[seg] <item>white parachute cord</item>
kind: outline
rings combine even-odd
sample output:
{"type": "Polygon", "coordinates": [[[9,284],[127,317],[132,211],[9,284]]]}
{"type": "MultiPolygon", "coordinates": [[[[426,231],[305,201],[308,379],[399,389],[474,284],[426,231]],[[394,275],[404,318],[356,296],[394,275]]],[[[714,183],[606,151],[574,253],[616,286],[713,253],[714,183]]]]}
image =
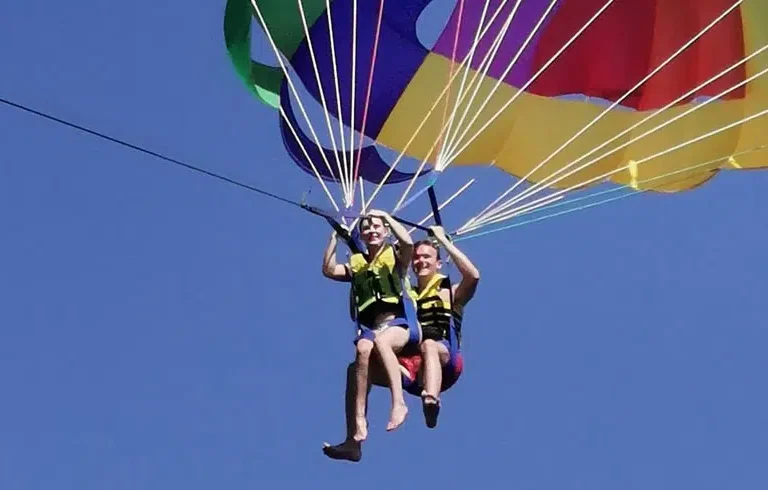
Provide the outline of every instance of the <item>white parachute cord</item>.
{"type": "MultiPolygon", "coordinates": [[[[768,114],[768,108],[757,113],[734,122],[700,136],[671,147],[639,160],[630,162],[626,165],[613,170],[566,189],[561,190],[548,195],[521,206],[508,211],[502,216],[497,217],[498,222],[509,218],[523,207],[527,208],[532,205],[540,202],[545,199],[548,199],[568,193],[575,189],[601,180],[633,167],[637,167],[646,162],[673,152],[743,124],[752,120],[768,114]]],[[[482,225],[474,226],[470,227],[466,226],[457,232],[460,234],[465,233],[467,229],[471,228],[476,229],[480,226],[485,226],[492,223],[487,222],[482,225]]]]}
{"type": "MultiPolygon", "coordinates": [[[[481,236],[488,235],[535,222],[541,221],[562,215],[585,210],[592,207],[654,190],[654,187],[637,190],[632,190],[630,193],[614,198],[607,199],[586,205],[564,211],[546,215],[541,217],[489,230],[483,232],[462,237],[455,241],[462,241],[481,236]]],[[[686,168],[670,172],[666,174],[638,181],[638,184],[645,184],[653,181],[667,178],[676,174],[688,172],[697,168],[710,166],[721,161],[734,159],[738,156],[767,148],[768,145],[761,145],[756,147],[736,153],[732,155],[721,157],[686,168]]],[[[568,200],[549,206],[542,206],[519,213],[513,217],[518,218],[531,214],[549,210],[570,204],[594,198],[601,195],[612,194],[626,189],[630,186],[621,186],[568,200]]],[[[462,231],[460,235],[464,235],[478,229],[474,228],[471,230],[462,231]]]]}
{"type": "MultiPolygon", "coordinates": [[[[442,171],[440,156],[449,142],[446,131],[450,131],[458,108],[467,96],[461,89],[453,106],[452,114],[448,122],[442,121],[443,126],[441,131],[404,191],[392,211],[394,213],[402,210],[405,201],[416,182],[418,176],[426,165],[428,158],[442,141],[444,142],[436,159],[435,172],[439,175],[442,171]]],[[[485,67],[490,67],[501,43],[508,31],[517,9],[515,7],[496,36],[489,51],[484,56],[479,68],[485,71],[485,67]]],[[[478,36],[483,26],[481,22],[478,26],[473,44],[470,50],[469,62],[463,65],[465,69],[464,80],[471,67],[471,61],[478,46],[481,38],[478,36]]],[[[476,71],[470,84],[470,89],[481,72],[476,71]]],[[[504,0],[498,8],[497,13],[503,9],[508,0],[504,0]]],[[[495,20],[495,15],[489,23],[488,28],[495,20]]],[[[433,177],[433,183],[438,177],[433,177]]],[[[446,108],[448,101],[446,99],[446,108]]]]}
{"type": "Polygon", "coordinates": [[[330,201],[335,211],[339,212],[340,210],[328,187],[320,175],[316,167],[310,158],[308,153],[304,145],[299,138],[296,130],[287,117],[283,108],[280,105],[279,111],[284,120],[287,124],[290,130],[300,147],[305,157],[309,163],[314,173],[320,184],[330,201]]]}
{"type": "Polygon", "coordinates": [[[356,79],[358,32],[358,0],[353,0],[353,13],[352,46],[351,89],[349,129],[350,153],[349,159],[351,167],[354,169],[355,163],[355,145],[354,141],[355,129],[355,109],[357,84],[356,79]]]}
{"type": "MultiPolygon", "coordinates": [[[[379,46],[381,39],[381,31],[384,20],[384,12],[385,0],[380,0],[376,29],[372,48],[370,66],[368,76],[368,82],[366,87],[361,128],[358,132],[359,136],[358,144],[359,148],[356,162],[353,163],[354,171],[354,176],[358,178],[361,162],[364,139],[366,135],[366,131],[369,114],[371,99],[373,92],[374,75],[378,58],[379,46]]],[[[376,147],[376,142],[374,139],[371,146],[376,147]]]]}
{"type": "MultiPolygon", "coordinates": [[[[419,166],[417,170],[391,212],[395,213],[401,210],[420,173],[426,165],[427,161],[442,140],[443,144],[436,158],[435,173],[439,175],[442,171],[440,156],[448,143],[448,137],[446,131],[450,131],[457,110],[464,100],[466,96],[462,86],[453,105],[452,115],[448,121],[442,120],[442,129],[419,166]]],[[[485,54],[479,68],[490,67],[497,50],[492,48],[500,45],[510,26],[516,10],[514,8],[493,41],[491,50],[485,54]]],[[[462,85],[471,69],[472,60],[480,42],[480,33],[483,28],[484,15],[483,15],[476,31],[475,38],[468,54],[469,62],[461,64],[459,70],[464,69],[464,75],[462,79],[462,85]]],[[[487,26],[485,34],[509,0],[503,0],[487,26]]],[[[474,75],[470,84],[470,89],[481,72],[477,71],[474,75]]],[[[452,79],[449,79],[448,85],[452,85],[452,79]]],[[[486,6],[487,8],[491,0],[487,0],[486,6]]],[[[449,96],[445,103],[447,107],[449,96]]],[[[433,177],[433,183],[438,177],[433,177]]],[[[483,14],[487,14],[484,9],[483,14]]]]}
{"type": "MultiPolygon", "coordinates": [[[[722,157],[714,159],[684,168],[672,171],[665,174],[645,179],[639,180],[635,183],[638,185],[668,178],[678,174],[681,174],[704,167],[708,167],[716,163],[729,160],[733,162],[732,165],[735,165],[735,159],[739,156],[761,150],[766,149],[768,145],[760,145],[755,147],[722,157]]],[[[651,191],[655,189],[653,187],[640,189],[636,189],[629,185],[622,185],[618,187],[602,191],[600,191],[564,201],[558,204],[541,208],[533,208],[532,210],[524,212],[515,217],[518,217],[558,207],[593,198],[602,195],[614,193],[629,189],[635,193],[639,193],[651,191]]],[[[672,181],[672,183],[683,181],[687,176],[680,179],[672,181]]]]}
{"type": "MultiPolygon", "coordinates": [[[[486,97],[478,110],[474,111],[475,115],[469,124],[465,127],[461,137],[463,138],[477,119],[482,111],[490,102],[502,84],[534,37],[554,8],[558,0],[552,0],[551,2],[537,23],[533,28],[511,61],[507,66],[504,72],[498,77],[494,86],[486,97]]],[[[449,157],[443,161],[444,169],[448,165],[451,160],[450,156],[459,142],[460,139],[455,134],[450,136],[450,142],[445,152],[449,157]]],[[[461,129],[471,106],[482,84],[482,78],[475,88],[472,98],[466,107],[458,125],[456,133],[461,129]]],[[[487,71],[483,75],[487,75],[487,71]]]]}
{"type": "MultiPolygon", "coordinates": [[[[600,160],[617,152],[639,140],[644,138],[660,130],[684,117],[693,113],[720,99],[729,93],[747,84],[753,80],[768,73],[768,68],[766,68],[720,93],[713,97],[706,100],[700,104],[695,105],[667,121],[632,138],[626,142],[611,150],[566,173],[566,174],[551,181],[546,185],[553,185],[600,160]]],[[[475,221],[474,224],[480,224],[500,214],[506,209],[521,201],[534,195],[536,192],[532,192],[533,187],[501,205],[497,207],[493,212],[488,214],[482,218],[475,221]]],[[[582,185],[578,184],[570,188],[572,189],[582,185]]],[[[541,187],[537,192],[541,192],[545,188],[541,187]]]]}
{"type": "MultiPolygon", "coordinates": [[[[395,160],[385,175],[375,189],[365,206],[367,208],[380,191],[387,180],[404,156],[410,146],[421,131],[442,99],[448,91],[453,82],[461,70],[457,70],[447,83],[419,124],[413,134],[400,152],[399,156],[395,160]]],[[[474,52],[476,46],[473,47],[461,63],[460,68],[466,64],[467,60],[474,52]]],[[[489,23],[490,26],[501,11],[499,7],[489,23]]],[[[490,27],[486,27],[480,37],[482,38],[490,27]]],[[[444,126],[443,131],[446,129],[444,126]]]]}
{"type": "MultiPolygon", "coordinates": [[[[469,71],[469,66],[467,59],[471,59],[479,46],[481,38],[485,35],[508,0],[504,0],[479,37],[475,36],[475,41],[471,47],[469,52],[457,71],[449,80],[446,87],[430,110],[412,138],[405,147],[406,150],[420,130],[446,92],[452,84],[462,67],[466,67],[469,71]]],[[[442,127],[440,132],[416,171],[413,177],[397,203],[393,209],[393,212],[397,212],[403,204],[415,183],[416,179],[426,165],[428,159],[442,139],[445,133],[448,129],[453,119],[453,116],[447,123],[443,121],[442,127]]],[[[494,46],[501,41],[506,34],[511,24],[512,17],[514,16],[515,10],[513,10],[502,28],[496,36],[492,45],[494,46]]],[[[460,106],[467,94],[465,93],[459,95],[454,106],[454,115],[458,106],[460,106]]],[[[481,63],[481,67],[488,61],[488,67],[492,63],[491,52],[488,52],[481,63]]],[[[438,174],[442,172],[438,161],[434,171],[438,174]]],[[[396,161],[395,164],[403,157],[404,151],[396,161]]],[[[473,79],[477,78],[478,74],[477,72],[473,79]]]]}
{"type": "MultiPolygon", "coordinates": [[[[556,171],[538,184],[542,188],[534,189],[535,185],[523,192],[510,201],[511,204],[542,191],[544,187],[560,181],[559,180],[549,181],[557,175],[618,139],[657,116],[666,110],[673,107],[683,101],[711,83],[768,49],[768,44],[761,48],[750,55],[729,67],[718,74],[664,106],[600,145],[556,171]]],[[[747,82],[742,81],[741,85],[737,85],[717,96],[712,98],[716,100],[730,91],[737,88],[747,82]]],[[[613,151],[602,155],[600,159],[610,155],[624,147],[622,146],[613,151]]],[[[749,78],[749,81],[765,73],[761,72],[749,78]]],[[[590,164],[594,162],[598,160],[592,160],[590,164]]],[[[577,171],[586,167],[580,167],[577,171]]],[[[661,129],[662,125],[656,128],[661,129]]]]}
{"type": "MultiPolygon", "coordinates": [[[[310,56],[311,59],[321,101],[324,116],[334,152],[337,168],[339,172],[339,178],[345,198],[345,205],[348,206],[349,186],[349,178],[342,167],[335,136],[329,114],[327,101],[325,95],[325,91],[320,77],[319,68],[315,54],[312,39],[307,22],[302,0],[297,0],[298,5],[310,56]]],[[[333,44],[333,38],[329,41],[333,44]]]]}
{"type": "Polygon", "coordinates": [[[366,215],[367,211],[365,207],[365,197],[364,180],[360,177],[359,179],[358,177],[359,183],[360,192],[361,204],[361,215],[366,215]]]}
{"type": "Polygon", "coordinates": [[[347,207],[351,205],[354,199],[354,191],[351,179],[352,166],[347,157],[345,133],[343,121],[343,116],[341,104],[341,97],[339,79],[339,70],[337,60],[332,18],[331,13],[331,0],[326,0],[326,9],[329,32],[330,48],[334,76],[335,92],[336,95],[339,132],[342,159],[344,167],[347,172],[347,179],[349,179],[349,183],[347,188],[348,192],[346,199],[347,207]]]}
{"type": "MultiPolygon", "coordinates": [[[[491,0],[486,0],[473,40],[473,45],[478,43],[480,33],[486,17],[491,0]]],[[[467,77],[471,69],[474,53],[464,67],[464,71],[457,96],[457,101],[464,92],[464,89],[467,77]]],[[[454,42],[454,50],[451,62],[451,71],[450,75],[452,75],[456,56],[456,44],[461,26],[459,21],[456,38],[454,42]]],[[[442,155],[443,147],[442,146],[436,159],[436,167],[438,166],[442,155]]],[[[458,101],[454,106],[454,113],[458,105],[458,101]]],[[[446,102],[445,109],[449,106],[446,102]]],[[[450,93],[447,99],[450,100],[450,93]]],[[[447,133],[450,134],[450,128],[447,133]]],[[[444,117],[443,123],[445,123],[445,119],[444,117]]]]}
{"type": "MultiPolygon", "coordinates": [[[[484,58],[474,75],[467,90],[470,90],[474,85],[481,71],[486,75],[508,30],[514,16],[522,0],[517,0],[512,12],[500,31],[503,35],[497,35],[489,51],[484,58]]],[[[473,59],[471,57],[469,61],[465,66],[464,72],[456,100],[449,120],[449,124],[445,138],[445,144],[441,147],[436,160],[436,168],[439,169],[452,133],[455,117],[462,100],[467,77],[471,69],[473,59]]],[[[485,6],[480,21],[476,30],[473,45],[479,45],[479,37],[488,8],[490,4],[490,0],[486,0],[485,6]]],[[[503,8],[508,0],[504,0],[500,7],[503,8]]],[[[474,95],[468,104],[471,105],[474,99],[474,95]]],[[[469,108],[465,109],[464,116],[469,108]]],[[[481,82],[476,86],[481,87],[481,82]]]]}
{"type": "MultiPolygon", "coordinates": [[[[614,0],[608,0],[582,27],[582,28],[563,45],[518,91],[515,95],[506,102],[502,107],[480,130],[480,132],[484,131],[499,115],[505,111],[527,88],[531,84],[579,37],[602,13],[606,9],[612,4],[614,0]]],[[[485,208],[480,214],[482,214],[490,209],[509,193],[505,192],[485,208]]],[[[450,157],[446,165],[451,164],[449,163],[457,157],[450,157]]],[[[474,120],[467,126],[467,131],[474,124],[474,120]]],[[[457,155],[462,153],[458,151],[457,155]]],[[[461,138],[465,137],[462,134],[461,138]]]]}
{"type": "MultiPolygon", "coordinates": [[[[533,83],[569,46],[579,38],[586,29],[616,0],[608,0],[556,53],[518,90],[515,95],[511,98],[491,117],[489,121],[480,128],[460,150],[456,151],[455,148],[462,141],[485,107],[490,99],[480,108],[467,126],[465,130],[457,140],[457,144],[453,148],[448,160],[448,163],[456,158],[488,127],[533,83]]],[[[554,1],[550,6],[545,15],[540,21],[539,25],[543,22],[546,16],[554,5],[554,1]]],[[[501,80],[507,76],[508,72],[501,76],[495,88],[500,85],[501,80]]]]}
{"type": "MultiPolygon", "coordinates": [[[[465,4],[465,0],[458,0],[458,7],[454,6],[452,17],[458,8],[458,12],[450,59],[450,66],[448,76],[449,80],[453,74],[456,64],[460,35],[462,30],[464,17],[463,16],[465,4]]],[[[463,89],[463,84],[469,71],[472,61],[470,60],[464,71],[464,75],[458,93],[460,95],[463,89]]],[[[443,115],[441,124],[444,124],[447,118],[448,110],[448,102],[443,106],[443,115]]],[[[484,20],[490,0],[486,0],[484,8],[482,12],[482,17],[484,20]]],[[[480,32],[480,27],[482,24],[482,19],[479,25],[475,32],[475,40],[480,32]]],[[[449,90],[446,100],[447,102],[451,100],[452,94],[449,90]]],[[[439,162],[439,151],[437,161],[439,162]]],[[[446,33],[444,28],[443,33],[446,33]]]]}
{"type": "MultiPolygon", "coordinates": [[[[250,0],[255,12],[259,18],[261,25],[286,78],[286,81],[295,97],[307,124],[314,138],[314,141],[324,160],[329,172],[333,174],[330,163],[325,156],[322,146],[311,122],[305,110],[291,77],[290,73],[282,59],[282,55],[277,47],[273,37],[256,1],[257,0],[250,0]]],[[[321,185],[329,197],[334,208],[338,211],[338,207],[329,190],[316,168],[299,138],[296,131],[289,122],[287,117],[281,107],[281,115],[290,128],[305,155],[309,164],[312,168],[321,185]]]]}
{"type": "Polygon", "coordinates": [[[477,230],[484,227],[518,217],[518,216],[530,213],[546,207],[564,199],[566,195],[558,195],[556,196],[548,195],[543,197],[541,201],[536,203],[531,203],[521,206],[514,212],[504,216],[482,224],[478,223],[466,229],[461,229],[457,231],[457,235],[477,230]]]}
{"type": "MultiPolygon", "coordinates": [[[[525,181],[539,169],[557,155],[572,142],[589,129],[661,70],[675,59],[688,48],[738,6],[744,0],[737,0],[733,5],[682,46],[663,62],[642,79],[634,86],[627,91],[624,95],[614,102],[588,124],[562,145],[549,156],[520,179],[487,208],[479,214],[484,215],[487,211],[502,199],[515,190],[521,183],[525,181]]],[[[457,154],[458,155],[498,116],[494,116],[489,123],[480,130],[457,154]]]]}

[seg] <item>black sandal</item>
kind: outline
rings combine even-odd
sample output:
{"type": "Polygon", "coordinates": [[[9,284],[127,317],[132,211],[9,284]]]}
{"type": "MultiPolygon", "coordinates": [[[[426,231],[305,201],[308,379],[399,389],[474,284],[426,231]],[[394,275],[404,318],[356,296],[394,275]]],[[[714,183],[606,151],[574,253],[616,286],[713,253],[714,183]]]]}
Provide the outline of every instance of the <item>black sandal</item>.
{"type": "Polygon", "coordinates": [[[435,428],[437,424],[437,421],[440,409],[440,399],[425,392],[422,392],[421,396],[422,400],[422,406],[426,424],[428,428],[435,428]]]}

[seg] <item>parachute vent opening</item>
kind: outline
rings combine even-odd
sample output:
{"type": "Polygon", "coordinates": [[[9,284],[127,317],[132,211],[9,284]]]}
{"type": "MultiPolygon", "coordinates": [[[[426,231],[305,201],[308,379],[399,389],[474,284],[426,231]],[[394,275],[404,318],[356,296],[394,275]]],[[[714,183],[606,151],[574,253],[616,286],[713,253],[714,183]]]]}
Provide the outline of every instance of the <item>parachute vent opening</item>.
{"type": "MultiPolygon", "coordinates": [[[[431,50],[437,42],[447,26],[452,14],[459,4],[461,0],[433,0],[422,12],[417,21],[416,30],[418,39],[424,47],[431,50]]],[[[478,0],[468,0],[472,2],[478,0]]]]}

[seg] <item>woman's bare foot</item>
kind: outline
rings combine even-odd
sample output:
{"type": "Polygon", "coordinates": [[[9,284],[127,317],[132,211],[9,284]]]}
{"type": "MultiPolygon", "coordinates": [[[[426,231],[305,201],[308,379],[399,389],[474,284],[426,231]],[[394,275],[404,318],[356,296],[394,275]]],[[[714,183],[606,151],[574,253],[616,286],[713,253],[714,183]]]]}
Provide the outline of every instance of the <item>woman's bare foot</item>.
{"type": "Polygon", "coordinates": [[[408,412],[408,407],[403,403],[395,404],[392,408],[389,422],[386,429],[387,431],[391,431],[395,430],[401,426],[404,422],[408,412]]]}

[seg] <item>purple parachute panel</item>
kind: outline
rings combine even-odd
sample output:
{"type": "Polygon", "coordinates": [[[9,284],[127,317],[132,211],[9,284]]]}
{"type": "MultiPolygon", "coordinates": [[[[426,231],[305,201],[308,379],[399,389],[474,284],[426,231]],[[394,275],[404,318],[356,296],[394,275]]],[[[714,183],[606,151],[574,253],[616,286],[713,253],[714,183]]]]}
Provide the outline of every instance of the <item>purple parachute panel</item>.
{"type": "MultiPolygon", "coordinates": [[[[449,58],[453,55],[454,42],[458,33],[458,41],[455,61],[460,62],[467,57],[474,43],[475,37],[479,30],[487,27],[489,22],[501,5],[501,10],[481,40],[472,56],[471,68],[477,69],[490,52],[492,45],[504,26],[517,2],[509,1],[504,5],[502,0],[490,0],[484,19],[483,12],[486,2],[474,0],[464,0],[463,10],[459,24],[459,0],[443,32],[432,50],[449,58]]],[[[546,12],[552,2],[551,0],[527,0],[520,3],[511,23],[491,64],[488,74],[499,80],[546,12]]],[[[520,87],[529,81],[533,73],[534,57],[539,39],[560,6],[558,2],[538,29],[503,81],[516,87],[520,87]]]]}

